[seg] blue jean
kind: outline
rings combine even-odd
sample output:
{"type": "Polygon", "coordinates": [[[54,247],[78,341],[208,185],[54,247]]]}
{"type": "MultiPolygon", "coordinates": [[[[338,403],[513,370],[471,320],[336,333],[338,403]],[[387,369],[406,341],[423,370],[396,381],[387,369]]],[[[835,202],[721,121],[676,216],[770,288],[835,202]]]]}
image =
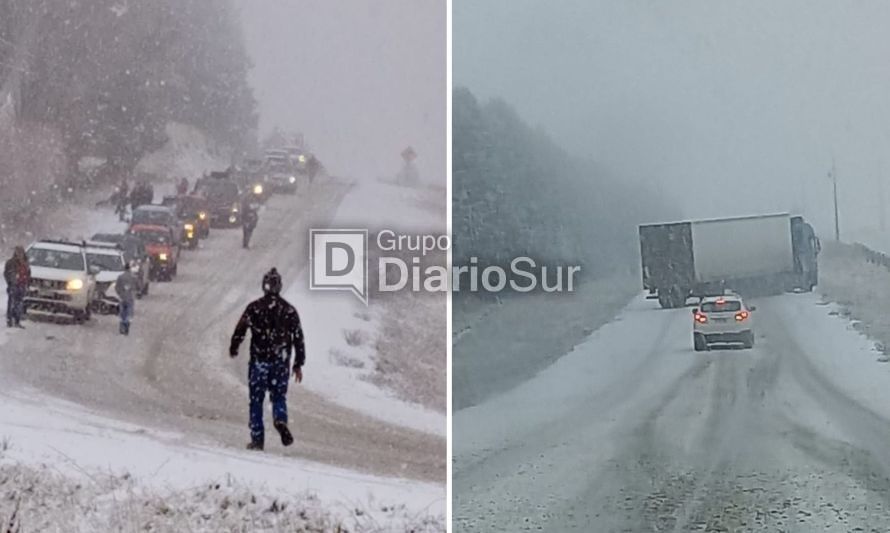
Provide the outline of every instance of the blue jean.
{"type": "Polygon", "coordinates": [[[287,423],[287,413],[286,396],[290,372],[287,362],[266,362],[252,361],[249,366],[249,397],[250,401],[249,414],[249,424],[252,441],[264,441],[263,409],[266,392],[269,392],[274,421],[287,423]]]}
{"type": "Polygon", "coordinates": [[[133,302],[122,300],[119,306],[119,314],[121,325],[128,327],[130,323],[130,319],[133,315],[133,302]]]}
{"type": "Polygon", "coordinates": [[[20,322],[23,316],[23,302],[25,294],[25,288],[14,286],[8,286],[7,289],[8,300],[7,307],[7,321],[17,325],[20,322]]]}

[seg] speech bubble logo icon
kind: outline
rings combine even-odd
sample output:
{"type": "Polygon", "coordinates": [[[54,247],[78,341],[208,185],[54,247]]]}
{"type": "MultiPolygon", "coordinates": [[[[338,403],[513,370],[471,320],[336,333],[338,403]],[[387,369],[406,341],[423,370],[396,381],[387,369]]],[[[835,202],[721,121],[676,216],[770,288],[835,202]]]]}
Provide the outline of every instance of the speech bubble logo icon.
{"type": "Polygon", "coordinates": [[[317,290],[349,290],[367,306],[368,302],[368,231],[360,229],[310,229],[310,258],[311,262],[310,289],[317,290]]]}

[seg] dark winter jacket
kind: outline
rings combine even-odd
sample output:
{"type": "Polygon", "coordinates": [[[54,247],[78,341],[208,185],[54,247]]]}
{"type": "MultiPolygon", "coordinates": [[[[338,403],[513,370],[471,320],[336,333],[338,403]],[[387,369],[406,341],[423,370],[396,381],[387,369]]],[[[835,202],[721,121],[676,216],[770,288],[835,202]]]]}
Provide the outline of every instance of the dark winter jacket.
{"type": "Polygon", "coordinates": [[[22,261],[14,257],[6,261],[4,268],[4,277],[7,287],[27,288],[30,282],[30,267],[27,260],[22,261]]]}
{"type": "Polygon", "coordinates": [[[244,227],[251,230],[255,228],[257,224],[258,220],[258,214],[253,208],[247,207],[244,211],[243,219],[243,223],[244,227]]]}
{"type": "Polygon", "coordinates": [[[287,361],[293,349],[294,355],[294,368],[302,367],[305,361],[304,339],[298,314],[294,307],[278,295],[267,294],[248,305],[238,322],[231,340],[230,355],[236,356],[240,345],[244,339],[248,327],[251,331],[250,354],[251,362],[256,361],[262,362],[287,361]]]}
{"type": "Polygon", "coordinates": [[[135,300],[135,296],[137,292],[137,280],[133,273],[129,271],[124,271],[117,279],[114,287],[117,294],[121,301],[132,305],[135,300]]]}

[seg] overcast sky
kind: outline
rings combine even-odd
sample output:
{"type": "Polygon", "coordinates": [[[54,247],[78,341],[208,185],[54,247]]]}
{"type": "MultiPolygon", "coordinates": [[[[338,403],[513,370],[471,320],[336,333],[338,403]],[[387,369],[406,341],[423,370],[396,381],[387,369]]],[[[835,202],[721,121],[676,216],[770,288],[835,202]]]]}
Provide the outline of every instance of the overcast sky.
{"type": "Polygon", "coordinates": [[[277,126],[303,132],[307,141],[331,171],[360,179],[395,174],[401,167],[400,151],[408,145],[415,147],[422,179],[444,184],[446,153],[446,6],[444,0],[252,0],[240,3],[248,49],[255,64],[251,78],[259,104],[262,134],[277,126]]]}
{"type": "Polygon", "coordinates": [[[454,81],[482,97],[502,96],[531,124],[543,126],[557,142],[572,153],[597,160],[622,179],[638,181],[651,190],[663,190],[691,217],[792,210],[810,216],[824,235],[831,232],[831,186],[827,175],[834,156],[838,164],[842,230],[879,226],[882,207],[881,184],[890,173],[890,2],[882,0],[696,0],[561,0],[553,2],[526,0],[454,0],[454,81]]]}

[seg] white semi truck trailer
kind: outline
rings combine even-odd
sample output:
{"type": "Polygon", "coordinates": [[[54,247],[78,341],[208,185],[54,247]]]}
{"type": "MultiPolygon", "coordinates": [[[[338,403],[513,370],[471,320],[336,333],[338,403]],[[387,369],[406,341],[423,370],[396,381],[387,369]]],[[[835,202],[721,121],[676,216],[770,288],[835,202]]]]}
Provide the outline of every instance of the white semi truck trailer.
{"type": "Polygon", "coordinates": [[[643,225],[639,226],[643,285],[652,298],[657,298],[662,307],[671,308],[685,305],[686,298],[692,296],[698,297],[722,293],[723,289],[731,289],[742,294],[773,294],[797,289],[810,292],[818,282],[817,256],[821,246],[811,226],[800,217],[786,214],[752,216],[643,225]]]}

